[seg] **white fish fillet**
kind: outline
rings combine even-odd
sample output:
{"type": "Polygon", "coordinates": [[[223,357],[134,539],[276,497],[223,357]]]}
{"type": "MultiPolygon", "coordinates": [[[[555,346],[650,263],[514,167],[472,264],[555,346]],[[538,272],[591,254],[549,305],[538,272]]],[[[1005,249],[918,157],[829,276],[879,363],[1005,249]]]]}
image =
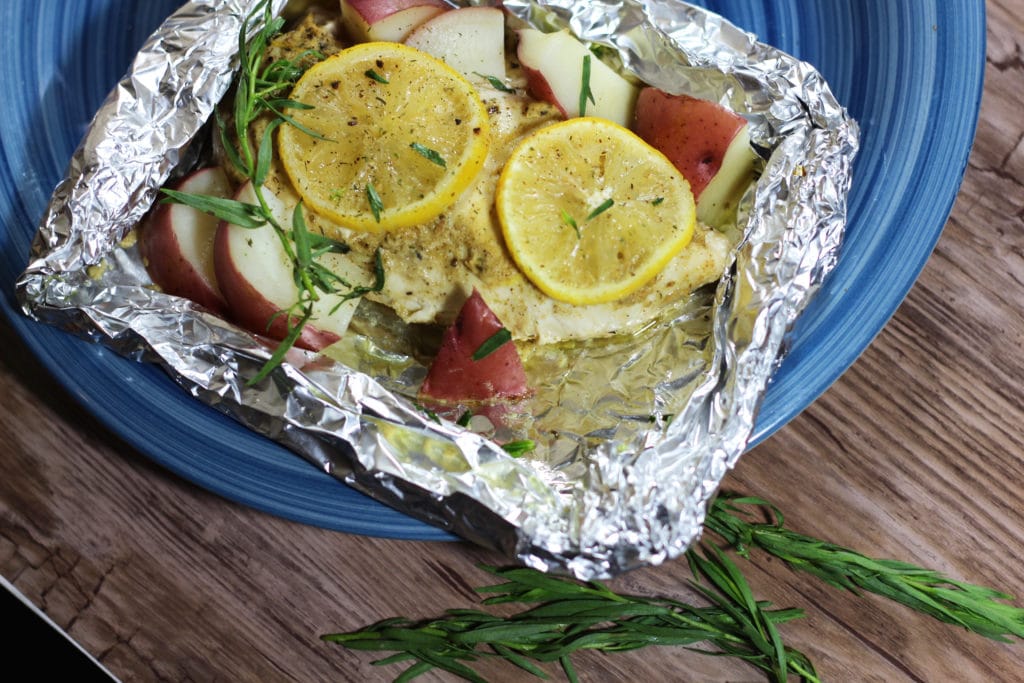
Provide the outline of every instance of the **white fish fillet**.
{"type": "MultiPolygon", "coordinates": [[[[492,138],[487,161],[471,187],[442,215],[427,224],[380,234],[352,231],[307,211],[308,227],[344,242],[353,249],[348,256],[366,272],[365,284],[372,282],[375,250],[381,247],[386,278],[384,290],[368,297],[391,308],[407,323],[450,324],[475,287],[516,340],[544,343],[590,339],[633,331],[647,324],[697,288],[720,278],[729,260],[732,246],[728,238],[714,229],[698,224],[692,241],[652,281],[623,299],[603,304],[575,305],[553,299],[534,286],[515,264],[505,246],[494,204],[498,175],[519,139],[539,127],[562,119],[556,108],[525,96],[481,87],[480,91],[490,117],[492,138]]],[[[328,54],[342,47],[334,42],[333,28],[316,17],[309,17],[296,29],[274,42],[282,56],[291,56],[312,44],[328,54]]],[[[277,159],[264,186],[279,197],[289,213],[299,199],[277,159]]],[[[520,67],[510,62],[509,75],[520,94],[526,82],[520,67]]]]}
{"type": "MultiPolygon", "coordinates": [[[[427,224],[380,234],[371,234],[347,229],[310,212],[307,218],[308,225],[351,246],[350,258],[364,266],[370,282],[375,250],[381,246],[386,280],[383,291],[368,297],[391,308],[407,323],[450,324],[475,287],[516,340],[532,340],[542,343],[588,339],[633,331],[654,319],[668,307],[702,285],[719,279],[728,260],[732,246],[725,236],[713,229],[698,224],[692,242],[651,281],[635,293],[614,302],[591,305],[575,305],[555,300],[538,289],[521,272],[506,249],[494,207],[497,179],[504,164],[518,140],[538,127],[561,119],[555,107],[518,95],[487,91],[484,100],[491,118],[492,138],[487,162],[469,190],[442,215],[427,224]]],[[[265,185],[291,207],[298,199],[282,169],[276,165],[265,185]]]]}

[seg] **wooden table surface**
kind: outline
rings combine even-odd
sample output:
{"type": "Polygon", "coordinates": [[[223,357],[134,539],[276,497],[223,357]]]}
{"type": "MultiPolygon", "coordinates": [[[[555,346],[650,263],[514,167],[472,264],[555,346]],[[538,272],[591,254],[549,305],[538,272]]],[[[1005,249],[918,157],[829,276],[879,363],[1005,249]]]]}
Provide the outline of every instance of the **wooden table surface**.
{"type": "MultiPolygon", "coordinates": [[[[346,535],[290,522],[240,506],[175,477],[117,439],[56,384],[5,322],[0,325],[0,376],[4,408],[0,413],[0,573],[121,680],[388,681],[401,669],[371,667],[372,655],[350,652],[318,640],[322,633],[356,628],[393,615],[430,618],[448,608],[477,606],[472,587],[489,581],[475,565],[504,559],[469,544],[388,540],[346,535]]],[[[724,487],[760,495],[781,505],[792,528],[882,557],[898,558],[1024,597],[1024,513],[1020,492],[1024,484],[1024,85],[1024,0],[990,0],[986,85],[976,142],[960,194],[937,248],[904,304],[862,357],[811,408],[743,457],[724,487]]],[[[842,594],[761,555],[743,565],[757,595],[783,607],[806,607],[808,617],[783,627],[784,638],[812,658],[824,680],[937,681],[1019,680],[1024,674],[1024,644],[997,644],[878,598],[842,594]]],[[[758,672],[734,660],[707,657],[674,647],[610,655],[584,654],[575,659],[583,680],[761,680],[758,672]]],[[[685,561],[632,572],[610,583],[618,591],[687,597],[685,561]]],[[[493,680],[521,680],[510,667],[484,667],[493,680]]]]}

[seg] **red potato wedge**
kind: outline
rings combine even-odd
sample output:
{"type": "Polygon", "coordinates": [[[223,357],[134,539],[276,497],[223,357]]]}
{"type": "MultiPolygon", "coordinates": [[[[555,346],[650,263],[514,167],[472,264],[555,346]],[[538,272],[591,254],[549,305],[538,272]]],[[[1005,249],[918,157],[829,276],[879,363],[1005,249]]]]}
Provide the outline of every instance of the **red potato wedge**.
{"type": "Polygon", "coordinates": [[[487,305],[479,293],[475,290],[464,303],[455,321],[444,333],[440,349],[430,367],[420,391],[422,399],[451,403],[479,402],[484,403],[499,400],[512,400],[524,398],[530,394],[525,371],[514,343],[510,340],[480,359],[474,359],[474,354],[497,333],[505,328],[487,305]]]}
{"type": "Polygon", "coordinates": [[[535,29],[523,29],[518,32],[517,58],[524,69],[529,93],[537,99],[551,103],[559,109],[566,118],[579,117],[584,58],[590,56],[590,88],[594,101],[587,104],[585,114],[608,119],[623,126],[630,126],[639,89],[593,55],[587,47],[567,30],[545,33],[535,29]]]}
{"type": "Polygon", "coordinates": [[[340,0],[343,27],[353,41],[358,42],[380,41],[401,42],[419,25],[439,14],[449,11],[453,8],[441,0],[340,0]]]}
{"type": "Polygon", "coordinates": [[[717,103],[684,95],[672,95],[652,87],[646,87],[639,92],[632,127],[639,136],[666,156],[688,180],[697,203],[698,219],[710,225],[720,225],[734,215],[739,197],[753,178],[755,155],[750,145],[748,124],[744,118],[717,103]]]}
{"type": "MultiPolygon", "coordinates": [[[[268,225],[253,229],[222,222],[217,230],[214,246],[214,261],[218,279],[232,319],[247,330],[279,340],[288,335],[288,320],[282,312],[297,302],[299,292],[293,278],[293,265],[276,232],[268,225]]],[[[317,352],[339,340],[347,329],[358,302],[354,299],[343,302],[340,294],[321,294],[320,300],[313,304],[313,318],[306,324],[296,346],[317,352]]],[[[321,257],[321,264],[350,282],[359,281],[362,275],[343,255],[331,253],[321,257]]],[[[290,226],[292,218],[279,201],[265,190],[264,195],[281,226],[290,226]]],[[[257,203],[251,183],[246,183],[238,192],[236,199],[249,203],[257,203]]]]}
{"type": "MultiPolygon", "coordinates": [[[[225,313],[226,304],[219,287],[213,261],[213,244],[218,222],[214,217],[182,204],[159,203],[150,213],[139,229],[139,249],[151,279],[166,293],[189,299],[218,314],[225,313]]],[[[226,197],[232,192],[225,174],[221,168],[211,167],[192,172],[170,188],[181,192],[226,197]]]]}
{"type": "Polygon", "coordinates": [[[413,30],[405,40],[405,44],[414,47],[440,59],[471,81],[483,81],[485,77],[494,77],[503,82],[506,76],[504,12],[497,7],[463,7],[436,15],[413,30]]]}
{"type": "Polygon", "coordinates": [[[727,149],[719,170],[708,183],[697,202],[697,213],[699,221],[712,226],[722,226],[735,220],[739,201],[746,189],[756,179],[755,162],[757,158],[751,145],[749,134],[749,126],[743,126],[727,149]]]}

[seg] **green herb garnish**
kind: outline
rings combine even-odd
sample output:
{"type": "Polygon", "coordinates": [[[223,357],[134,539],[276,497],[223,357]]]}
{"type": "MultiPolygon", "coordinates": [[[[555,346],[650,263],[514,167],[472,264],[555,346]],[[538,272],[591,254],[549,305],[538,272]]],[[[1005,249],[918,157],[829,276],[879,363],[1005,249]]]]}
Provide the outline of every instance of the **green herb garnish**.
{"type": "Polygon", "coordinates": [[[576,233],[578,239],[581,238],[581,232],[575,219],[563,208],[560,211],[561,217],[563,224],[573,228],[576,233]]]}
{"type": "Polygon", "coordinates": [[[436,423],[441,424],[442,421],[439,415],[434,411],[421,404],[413,402],[415,408],[424,414],[427,418],[436,423]]]}
{"type": "Polygon", "coordinates": [[[417,142],[410,143],[410,148],[431,162],[443,168],[446,168],[446,161],[438,152],[423,145],[417,142]]]}
{"type": "Polygon", "coordinates": [[[586,116],[587,102],[596,103],[590,86],[591,74],[591,62],[592,56],[588,54],[583,57],[580,94],[579,99],[579,116],[586,116]]]}
{"type": "Polygon", "coordinates": [[[372,69],[369,69],[363,73],[370,79],[382,84],[388,84],[389,80],[372,69]]]}
{"type": "Polygon", "coordinates": [[[253,228],[269,226],[275,231],[288,258],[293,265],[293,277],[299,292],[296,301],[288,308],[273,315],[268,326],[282,315],[287,322],[287,333],[270,358],[248,384],[258,383],[283,361],[287,353],[299,339],[306,324],[313,316],[313,305],[323,294],[340,295],[343,302],[383,288],[384,280],[380,252],[376,254],[375,281],[372,286],[353,286],[316,261],[319,256],[327,252],[346,253],[348,246],[307,230],[301,203],[294,210],[290,229],[281,225],[271,210],[263,189],[272,161],[274,132],[280,125],[290,125],[318,139],[326,139],[301,124],[288,114],[288,110],[310,109],[309,105],[288,99],[285,95],[313,62],[323,58],[323,54],[313,50],[304,51],[293,59],[280,59],[264,65],[265,54],[272,40],[284,27],[285,19],[273,16],[270,0],[260,0],[242,22],[238,37],[240,70],[235,85],[233,116],[233,125],[230,129],[218,111],[215,116],[226,157],[239,173],[250,180],[256,200],[256,204],[163,190],[168,200],[186,204],[242,227],[253,228]],[[255,149],[250,131],[254,123],[266,114],[271,117],[255,149]]]}
{"type": "Polygon", "coordinates": [[[869,558],[855,551],[800,534],[785,528],[783,515],[778,508],[759,498],[720,494],[713,503],[704,526],[719,535],[742,556],[748,557],[750,548],[758,548],[784,561],[793,568],[816,576],[832,586],[853,592],[868,591],[883,596],[947,623],[954,624],[994,640],[1009,643],[1008,635],[1024,639],[1024,610],[1000,601],[1012,599],[1003,593],[948,578],[937,572],[920,568],[900,561],[869,558]],[[752,522],[745,518],[759,508],[768,511],[769,522],[752,522]],[[747,515],[742,516],[742,508],[747,508],[747,515]]]}
{"type": "Polygon", "coordinates": [[[511,341],[512,336],[508,329],[502,327],[482,343],[471,356],[473,361],[480,361],[496,351],[505,344],[511,341]]]}
{"type": "MultiPolygon", "coordinates": [[[[308,49],[293,60],[280,59],[263,66],[264,55],[271,41],[284,28],[285,20],[280,17],[273,17],[269,0],[260,0],[243,22],[239,35],[239,59],[241,66],[236,85],[234,99],[234,131],[238,147],[226,138],[226,127],[221,128],[225,149],[238,170],[257,185],[262,183],[249,133],[251,125],[264,114],[269,113],[275,117],[274,127],[279,122],[285,122],[317,138],[323,137],[298,123],[286,113],[286,109],[310,109],[309,105],[287,99],[283,94],[292,88],[308,67],[306,62],[323,59],[322,53],[308,49]],[[250,41],[246,39],[260,21],[262,24],[250,41]]],[[[270,149],[262,152],[269,160],[270,149]]],[[[268,146],[261,143],[260,150],[268,146]]]]}
{"type": "Polygon", "coordinates": [[[767,603],[752,599],[747,583],[727,556],[716,549],[706,549],[702,556],[691,550],[691,565],[696,573],[692,586],[709,599],[709,606],[697,607],[671,599],[617,594],[598,581],[583,583],[551,576],[532,569],[482,567],[502,581],[476,590],[491,595],[483,605],[521,603],[529,606],[511,616],[500,617],[475,609],[449,610],[443,618],[415,622],[404,618],[387,619],[355,632],[326,634],[322,638],[350,649],[392,652],[397,654],[373,662],[378,665],[404,663],[409,666],[397,680],[406,681],[433,669],[441,669],[473,682],[485,680],[466,663],[485,658],[501,658],[540,679],[548,676],[533,662],[559,662],[570,681],[578,680],[570,655],[583,649],[610,653],[653,645],[709,645],[708,654],[738,656],[782,682],[789,673],[817,682],[813,666],[805,655],[781,644],[777,626],[802,616],[801,610],[775,610],[767,603]]]}
{"type": "Polygon", "coordinates": [[[381,198],[375,189],[372,182],[365,187],[365,192],[370,208],[376,222],[380,223],[381,213],[384,208],[382,199],[381,198]]]}
{"type": "Polygon", "coordinates": [[[375,251],[374,272],[374,284],[367,286],[354,286],[342,280],[343,284],[351,289],[350,291],[343,295],[340,301],[331,311],[332,314],[345,302],[368,294],[382,291],[386,283],[385,274],[383,263],[382,250],[379,246],[375,251]]]}
{"type": "Polygon", "coordinates": [[[586,219],[588,221],[596,217],[611,208],[614,204],[614,200],[610,198],[603,202],[589,213],[586,219]]]}
{"type": "Polygon", "coordinates": [[[529,439],[521,439],[502,444],[502,448],[512,457],[520,457],[532,451],[536,448],[535,442],[529,439]]]}
{"type": "MultiPolygon", "coordinates": [[[[561,207],[560,212],[561,219],[563,224],[573,228],[576,233],[578,239],[582,237],[581,230],[578,223],[567,210],[561,207]]],[[[585,218],[584,222],[591,220],[614,206],[614,200],[609,198],[593,209],[585,218]]]]}
{"type": "Polygon", "coordinates": [[[500,91],[508,93],[515,93],[515,89],[509,86],[496,76],[482,74],[478,72],[472,72],[476,75],[487,80],[492,87],[500,91]]]}
{"type": "Polygon", "coordinates": [[[267,221],[259,206],[232,199],[199,194],[182,192],[165,188],[160,191],[166,196],[165,201],[183,204],[233,224],[246,228],[258,228],[266,225],[267,221]]]}
{"type": "Polygon", "coordinates": [[[665,201],[665,197],[659,197],[651,201],[652,206],[657,206],[661,204],[665,201]]]}
{"type": "Polygon", "coordinates": [[[314,259],[322,255],[328,253],[346,254],[350,252],[351,248],[345,243],[320,234],[321,233],[308,233],[308,239],[314,252],[314,259]]]}
{"type": "MultiPolygon", "coordinates": [[[[482,568],[503,580],[499,584],[476,589],[493,595],[482,604],[523,603],[529,607],[505,617],[474,609],[450,610],[438,620],[411,621],[401,617],[384,620],[358,631],[323,635],[323,639],[351,649],[395,652],[374,665],[405,663],[409,666],[397,680],[405,681],[437,668],[474,682],[484,680],[467,663],[486,658],[500,658],[539,678],[548,678],[536,663],[559,662],[570,681],[578,680],[569,655],[585,648],[610,653],[655,645],[694,646],[693,652],[739,658],[761,670],[771,682],[783,683],[793,678],[814,683],[819,680],[812,662],[802,653],[784,644],[778,627],[804,615],[801,609],[773,609],[770,604],[756,599],[738,566],[721,547],[708,543],[685,553],[693,575],[690,585],[708,604],[699,607],[672,599],[618,594],[598,582],[581,583],[526,568],[482,568]]],[[[837,588],[877,593],[943,621],[998,641],[1024,637],[1024,609],[1004,603],[1011,598],[998,591],[961,582],[903,562],[876,559],[784,528],[781,511],[762,499],[721,493],[710,505],[704,528],[723,539],[738,555],[749,559],[750,548],[759,548],[786,562],[793,569],[809,572],[837,588]],[[770,521],[758,522],[746,519],[759,510],[767,511],[770,521]]]]}

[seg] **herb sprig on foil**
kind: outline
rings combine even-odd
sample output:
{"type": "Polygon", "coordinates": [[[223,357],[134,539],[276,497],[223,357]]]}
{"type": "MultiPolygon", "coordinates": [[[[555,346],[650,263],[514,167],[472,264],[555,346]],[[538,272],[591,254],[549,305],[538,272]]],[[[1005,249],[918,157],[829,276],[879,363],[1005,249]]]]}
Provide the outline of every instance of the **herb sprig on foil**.
{"type": "Polygon", "coordinates": [[[345,302],[382,289],[384,285],[384,273],[380,251],[376,252],[374,282],[371,286],[356,286],[320,264],[317,259],[326,252],[345,253],[348,249],[346,245],[308,230],[301,203],[293,211],[290,229],[283,226],[274,215],[263,189],[272,161],[274,132],[280,125],[291,125],[316,138],[323,138],[319,134],[305,127],[288,114],[288,110],[309,109],[309,105],[289,99],[286,95],[305,71],[307,61],[320,59],[324,56],[317,51],[306,50],[293,59],[279,59],[265,64],[265,54],[272,40],[284,28],[285,20],[272,14],[270,0],[261,0],[243,22],[239,35],[239,71],[234,94],[233,123],[231,127],[218,115],[217,120],[222,146],[229,161],[242,175],[250,180],[257,203],[253,204],[230,199],[163,190],[167,201],[182,203],[244,228],[258,229],[268,226],[275,231],[293,268],[293,276],[299,293],[296,301],[287,309],[279,312],[287,321],[287,334],[261,369],[248,383],[255,384],[263,379],[284,360],[287,353],[298,341],[306,324],[312,319],[314,303],[324,294],[342,295],[335,308],[345,302]],[[269,114],[270,118],[255,149],[250,136],[254,122],[269,114]]]}
{"type": "MultiPolygon", "coordinates": [[[[803,653],[785,645],[777,627],[804,615],[800,609],[777,609],[755,598],[739,567],[719,544],[710,543],[686,553],[694,577],[690,586],[709,603],[698,607],[672,599],[618,595],[599,582],[582,583],[523,568],[503,569],[483,567],[503,582],[476,590],[492,595],[483,604],[519,603],[532,606],[504,618],[480,610],[458,609],[432,620],[387,619],[357,631],[323,635],[323,639],[350,649],[396,653],[376,661],[376,665],[406,664],[396,681],[407,681],[433,669],[442,669],[472,682],[485,680],[468,664],[483,658],[500,658],[539,678],[548,678],[538,664],[558,662],[571,682],[579,679],[569,656],[585,648],[610,653],[657,645],[705,646],[695,652],[740,658],[758,668],[770,681],[819,681],[813,664],[803,653]]],[[[779,509],[760,499],[723,493],[711,504],[704,527],[741,556],[749,559],[749,550],[756,547],[839,588],[877,593],[941,620],[996,640],[1006,641],[1009,635],[1024,639],[1024,609],[1004,603],[1011,597],[990,589],[952,580],[938,573],[891,560],[880,560],[785,529],[779,509]],[[769,513],[769,522],[750,522],[751,515],[762,509],[769,513]]]]}

